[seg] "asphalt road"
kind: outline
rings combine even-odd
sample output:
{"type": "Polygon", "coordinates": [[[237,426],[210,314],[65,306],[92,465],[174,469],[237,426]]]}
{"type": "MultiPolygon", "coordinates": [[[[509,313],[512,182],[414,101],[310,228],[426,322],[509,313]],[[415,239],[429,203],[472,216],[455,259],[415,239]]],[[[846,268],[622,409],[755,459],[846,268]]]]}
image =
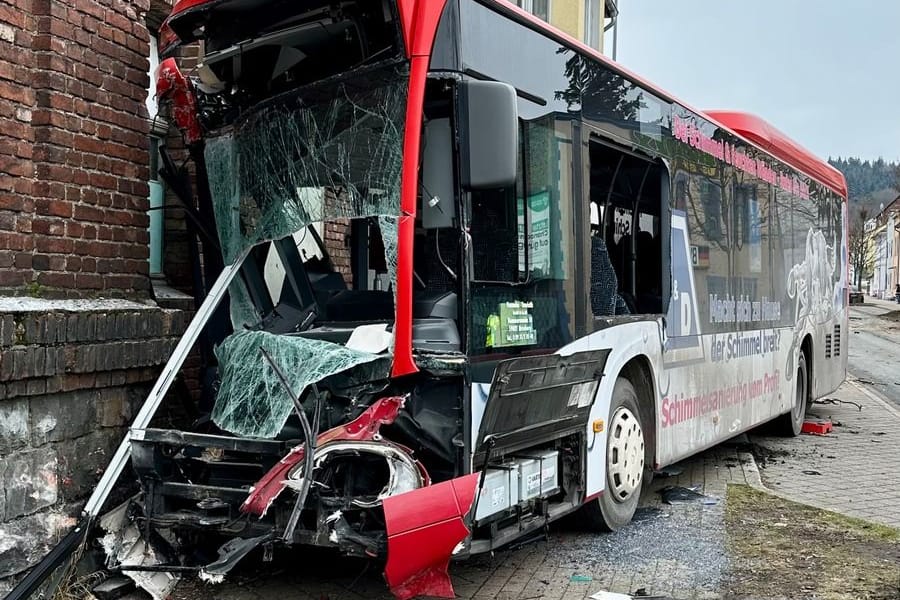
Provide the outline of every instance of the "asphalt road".
{"type": "Polygon", "coordinates": [[[900,407],[900,319],[896,311],[900,309],[900,305],[883,302],[874,303],[867,299],[867,304],[852,306],[850,314],[850,324],[851,336],[849,344],[848,370],[850,376],[869,386],[900,407]]]}

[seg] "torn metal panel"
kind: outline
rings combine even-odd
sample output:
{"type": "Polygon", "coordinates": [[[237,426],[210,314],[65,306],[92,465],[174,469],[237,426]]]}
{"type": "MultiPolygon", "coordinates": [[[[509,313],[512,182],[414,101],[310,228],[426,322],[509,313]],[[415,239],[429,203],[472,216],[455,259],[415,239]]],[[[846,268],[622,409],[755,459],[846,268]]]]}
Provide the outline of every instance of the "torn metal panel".
{"type": "Polygon", "coordinates": [[[164,563],[156,548],[143,538],[139,528],[129,515],[130,499],[103,516],[100,521],[100,526],[106,533],[100,542],[108,558],[109,566],[119,566],[122,572],[148,593],[156,600],[164,600],[171,594],[179,580],[178,576],[170,572],[128,570],[128,566],[153,567],[164,563]]]}
{"type": "MultiPolygon", "coordinates": [[[[314,459],[314,467],[317,471],[323,464],[341,454],[357,457],[364,455],[370,455],[383,458],[388,470],[388,478],[384,487],[375,497],[359,497],[351,499],[351,504],[360,508],[374,508],[388,497],[417,489],[430,483],[427,474],[422,465],[411,457],[408,450],[398,445],[383,440],[378,442],[342,441],[331,442],[317,449],[314,459]]],[[[285,484],[293,489],[300,490],[303,484],[303,472],[290,471],[285,484]]]]}
{"type": "MultiPolygon", "coordinates": [[[[237,274],[247,255],[243,253],[234,263],[225,268],[213,286],[209,294],[200,307],[190,325],[178,343],[147,399],[141,407],[132,424],[132,429],[143,429],[147,427],[172,384],[185,359],[199,337],[201,332],[221,302],[231,282],[237,274]]],[[[90,518],[98,515],[112,488],[125,466],[131,453],[130,435],[124,438],[84,508],[84,514],[90,518]]]]}
{"type": "MultiPolygon", "coordinates": [[[[360,441],[380,439],[380,427],[394,422],[405,401],[404,397],[395,396],[382,398],[376,401],[358,417],[349,423],[338,426],[320,434],[317,438],[317,448],[327,443],[341,440],[353,440],[360,441]]],[[[270,470],[254,487],[241,507],[241,512],[264,516],[269,507],[285,487],[289,472],[304,461],[306,447],[304,443],[295,447],[270,470]]]]}
{"type": "Polygon", "coordinates": [[[467,523],[474,500],[480,474],[475,473],[384,499],[383,506],[388,542],[388,555],[384,573],[393,594],[400,600],[405,600],[421,595],[454,598],[455,594],[447,570],[450,558],[460,550],[460,545],[470,533],[467,523]]]}
{"type": "Polygon", "coordinates": [[[281,432],[288,417],[294,409],[294,401],[309,385],[362,364],[371,363],[373,379],[387,378],[388,368],[386,357],[356,350],[334,343],[296,336],[276,335],[262,331],[241,331],[228,337],[215,351],[220,364],[221,382],[211,419],[220,427],[241,436],[271,438],[281,432]],[[290,374],[291,396],[281,383],[275,371],[261,353],[261,349],[266,351],[283,371],[290,374]]]}
{"type": "Polygon", "coordinates": [[[217,560],[201,569],[199,575],[201,579],[210,583],[220,583],[229,572],[250,552],[257,547],[273,539],[272,533],[261,536],[250,538],[233,538],[221,546],[218,551],[219,556],[217,560]]]}
{"type": "Polygon", "coordinates": [[[202,138],[202,131],[199,119],[197,100],[193,85],[189,79],[184,76],[178,67],[174,58],[167,58],[158,66],[156,87],[157,99],[161,102],[170,98],[172,102],[172,115],[177,125],[183,134],[186,144],[191,145],[200,142],[202,138]]]}

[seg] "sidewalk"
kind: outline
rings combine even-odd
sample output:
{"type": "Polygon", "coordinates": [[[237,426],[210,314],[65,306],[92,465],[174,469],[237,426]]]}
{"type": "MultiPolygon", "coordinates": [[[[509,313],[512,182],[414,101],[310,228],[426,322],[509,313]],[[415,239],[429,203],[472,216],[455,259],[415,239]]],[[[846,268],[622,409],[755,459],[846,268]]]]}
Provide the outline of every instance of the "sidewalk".
{"type": "MultiPolygon", "coordinates": [[[[866,295],[862,306],[869,305],[880,307],[889,311],[900,310],[900,305],[893,299],[885,300],[866,295]]],[[[861,306],[857,304],[852,306],[855,307],[861,306]]]]}
{"type": "Polygon", "coordinates": [[[835,425],[833,432],[824,436],[802,436],[792,439],[752,436],[751,440],[757,447],[755,452],[764,485],[772,491],[788,499],[894,527],[900,529],[900,411],[858,381],[848,380],[829,398],[860,404],[862,411],[851,404],[815,404],[809,416],[830,417],[835,425]]]}

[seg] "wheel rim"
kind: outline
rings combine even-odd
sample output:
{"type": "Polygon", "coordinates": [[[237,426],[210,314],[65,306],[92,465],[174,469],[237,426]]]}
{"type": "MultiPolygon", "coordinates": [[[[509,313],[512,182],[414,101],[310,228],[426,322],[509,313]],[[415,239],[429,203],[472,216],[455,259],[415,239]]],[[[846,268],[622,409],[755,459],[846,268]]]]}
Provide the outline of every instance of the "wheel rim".
{"type": "Polygon", "coordinates": [[[627,407],[619,407],[613,417],[609,432],[609,438],[607,456],[607,476],[612,497],[619,502],[623,502],[629,499],[640,486],[642,478],[644,465],[644,446],[643,433],[639,422],[635,415],[627,407]]]}

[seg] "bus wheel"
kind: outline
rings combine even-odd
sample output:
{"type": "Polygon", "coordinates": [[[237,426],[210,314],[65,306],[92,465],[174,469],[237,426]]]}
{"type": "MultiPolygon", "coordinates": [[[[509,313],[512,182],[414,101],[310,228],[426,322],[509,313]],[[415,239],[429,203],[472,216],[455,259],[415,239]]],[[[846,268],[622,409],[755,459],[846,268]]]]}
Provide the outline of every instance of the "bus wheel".
{"type": "Polygon", "coordinates": [[[585,504],[581,510],[586,526],[594,531],[613,531],[629,524],[636,510],[644,480],[645,464],[645,441],[637,394],[631,382],[620,376],[614,386],[607,437],[606,460],[606,489],[600,497],[585,504]]]}
{"type": "Polygon", "coordinates": [[[797,370],[795,378],[795,393],[791,411],[781,416],[778,422],[778,430],[782,435],[791,437],[798,436],[801,432],[809,402],[808,401],[808,391],[807,360],[804,353],[801,349],[797,363],[797,370]]]}

